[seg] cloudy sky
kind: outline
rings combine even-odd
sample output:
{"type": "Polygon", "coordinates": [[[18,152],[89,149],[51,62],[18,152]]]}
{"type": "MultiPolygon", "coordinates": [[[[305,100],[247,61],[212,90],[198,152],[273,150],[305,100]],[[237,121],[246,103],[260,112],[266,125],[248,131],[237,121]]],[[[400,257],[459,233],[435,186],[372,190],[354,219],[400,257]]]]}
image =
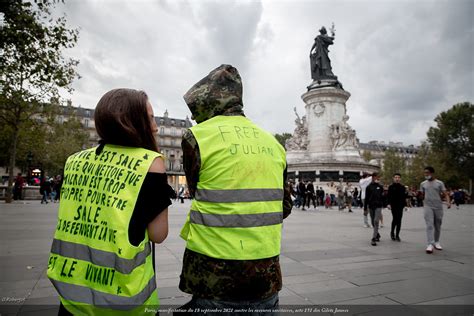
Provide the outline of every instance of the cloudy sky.
{"type": "Polygon", "coordinates": [[[182,98],[187,89],[222,63],[232,64],[240,71],[244,86],[244,109],[247,116],[272,133],[293,132],[295,115],[292,109],[296,106],[300,114],[304,114],[304,104],[301,97],[310,83],[309,52],[320,27],[335,24],[336,32],[335,44],[329,48],[333,71],[352,96],[346,104],[350,122],[362,142],[373,140],[402,141],[406,144],[417,144],[426,137],[426,132],[438,113],[448,109],[455,103],[474,100],[473,36],[474,30],[474,2],[469,0],[371,1],[296,1],[287,0],[271,1],[217,0],[213,1],[151,0],[128,1],[124,0],[66,0],[66,4],[57,6],[57,10],[67,13],[69,27],[80,27],[80,38],[76,47],[67,53],[81,61],[78,70],[82,78],[74,83],[75,93],[70,97],[75,105],[92,109],[105,91],[119,87],[143,89],[149,94],[156,115],[162,115],[166,108],[172,117],[183,118],[190,114],[182,98]]]}

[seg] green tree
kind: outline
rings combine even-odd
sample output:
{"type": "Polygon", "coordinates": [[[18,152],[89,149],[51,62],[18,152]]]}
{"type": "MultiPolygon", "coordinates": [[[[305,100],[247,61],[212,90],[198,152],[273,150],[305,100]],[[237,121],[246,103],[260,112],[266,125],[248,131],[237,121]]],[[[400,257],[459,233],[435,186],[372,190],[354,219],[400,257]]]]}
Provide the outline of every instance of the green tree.
{"type": "Polygon", "coordinates": [[[393,149],[389,149],[385,151],[383,165],[381,172],[381,178],[382,182],[386,184],[390,184],[394,173],[400,173],[404,178],[406,168],[405,163],[405,159],[401,156],[393,149]]]}
{"type": "Polygon", "coordinates": [[[274,134],[274,136],[281,145],[285,148],[285,144],[288,139],[292,137],[292,134],[288,133],[284,133],[280,134],[276,133],[278,134],[274,134]]]}
{"type": "Polygon", "coordinates": [[[436,177],[442,180],[446,185],[446,186],[451,188],[458,187],[465,187],[467,184],[467,178],[456,170],[446,165],[445,160],[446,162],[445,152],[440,152],[436,151],[425,141],[419,148],[417,154],[411,162],[411,164],[407,166],[406,174],[402,181],[408,186],[418,188],[420,183],[425,180],[423,172],[426,166],[431,166],[435,169],[436,177]]]}
{"type": "Polygon", "coordinates": [[[474,177],[474,104],[467,102],[454,105],[451,109],[441,113],[435,118],[436,126],[429,129],[427,133],[428,141],[434,152],[438,154],[439,159],[445,166],[447,170],[457,171],[455,172],[449,172],[450,178],[453,182],[456,181],[463,182],[467,180],[473,181],[474,177]]]}
{"type": "Polygon", "coordinates": [[[0,56],[0,84],[2,88],[0,96],[0,123],[6,126],[6,130],[10,136],[8,154],[9,177],[6,203],[11,202],[11,198],[13,178],[13,170],[16,165],[18,146],[22,132],[32,120],[40,121],[45,112],[52,111],[59,98],[59,90],[64,89],[72,93],[72,81],[78,76],[75,69],[79,61],[62,56],[65,49],[74,47],[77,41],[78,29],[67,29],[65,17],[53,18],[50,11],[58,1],[36,0],[32,2],[28,2],[13,0],[3,0],[1,8],[3,15],[3,24],[0,30],[0,40],[2,52],[0,56]]]}
{"type": "Polygon", "coordinates": [[[367,162],[370,162],[373,158],[374,160],[374,158],[371,152],[366,150],[365,149],[362,153],[362,155],[363,159],[367,162]]]}
{"type": "Polygon", "coordinates": [[[51,128],[48,134],[48,148],[46,152],[45,159],[43,164],[44,168],[50,176],[60,174],[62,174],[64,164],[67,158],[72,154],[84,148],[88,141],[89,135],[84,129],[80,121],[75,116],[71,116],[63,123],[55,121],[50,124],[51,128]]]}

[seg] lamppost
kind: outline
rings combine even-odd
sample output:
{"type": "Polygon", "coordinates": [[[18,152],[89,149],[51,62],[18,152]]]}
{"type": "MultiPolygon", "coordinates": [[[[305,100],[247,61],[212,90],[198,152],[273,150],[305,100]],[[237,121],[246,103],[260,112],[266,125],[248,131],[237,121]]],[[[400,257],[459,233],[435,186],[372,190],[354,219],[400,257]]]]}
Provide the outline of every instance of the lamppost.
{"type": "Polygon", "coordinates": [[[33,155],[30,150],[27,155],[27,184],[30,185],[31,171],[31,164],[33,159],[33,155]]]}

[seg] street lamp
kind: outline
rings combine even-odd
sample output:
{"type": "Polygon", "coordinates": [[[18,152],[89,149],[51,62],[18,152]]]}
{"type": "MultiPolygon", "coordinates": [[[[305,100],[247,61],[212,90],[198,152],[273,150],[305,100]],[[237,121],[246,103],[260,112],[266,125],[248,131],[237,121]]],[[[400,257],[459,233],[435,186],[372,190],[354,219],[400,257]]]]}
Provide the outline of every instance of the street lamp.
{"type": "Polygon", "coordinates": [[[27,181],[28,185],[30,185],[31,169],[31,164],[33,159],[33,155],[30,150],[27,155],[27,181]]]}

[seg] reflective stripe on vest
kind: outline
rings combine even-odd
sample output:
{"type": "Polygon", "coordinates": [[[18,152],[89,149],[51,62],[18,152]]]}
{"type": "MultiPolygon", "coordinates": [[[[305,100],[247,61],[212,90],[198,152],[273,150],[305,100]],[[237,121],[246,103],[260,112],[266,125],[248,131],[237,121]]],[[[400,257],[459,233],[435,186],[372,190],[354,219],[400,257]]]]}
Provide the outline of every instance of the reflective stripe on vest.
{"type": "Polygon", "coordinates": [[[122,258],[113,253],[92,248],[86,245],[55,239],[54,240],[51,249],[51,253],[57,254],[66,257],[90,262],[103,267],[112,268],[121,273],[126,274],[130,273],[137,267],[145,263],[147,257],[151,252],[151,247],[149,243],[145,243],[145,249],[137,254],[134,259],[128,259],[122,258]]]}
{"type": "Polygon", "coordinates": [[[110,294],[95,290],[88,287],[67,283],[52,279],[51,281],[61,297],[67,300],[88,304],[100,307],[107,308],[107,307],[120,310],[129,310],[141,305],[152,295],[156,288],[156,282],[153,276],[149,281],[141,292],[134,296],[129,297],[110,294]]]}
{"type": "Polygon", "coordinates": [[[228,215],[208,214],[202,213],[191,209],[190,216],[190,222],[194,224],[198,224],[211,227],[256,227],[274,225],[283,223],[283,213],[281,212],[268,213],[246,214],[236,214],[228,215]]]}
{"type": "Polygon", "coordinates": [[[201,163],[195,198],[180,236],[187,241],[186,247],[196,252],[215,258],[233,260],[250,260],[274,257],[280,253],[281,231],[283,216],[283,174],[286,164],[285,151],[272,135],[257,126],[245,117],[239,116],[217,116],[190,128],[199,146],[201,163]]]}
{"type": "Polygon", "coordinates": [[[200,189],[198,188],[196,192],[195,199],[199,201],[208,202],[220,203],[239,202],[246,202],[269,201],[282,201],[283,197],[283,189],[247,189],[225,190],[216,190],[200,189]]]}

